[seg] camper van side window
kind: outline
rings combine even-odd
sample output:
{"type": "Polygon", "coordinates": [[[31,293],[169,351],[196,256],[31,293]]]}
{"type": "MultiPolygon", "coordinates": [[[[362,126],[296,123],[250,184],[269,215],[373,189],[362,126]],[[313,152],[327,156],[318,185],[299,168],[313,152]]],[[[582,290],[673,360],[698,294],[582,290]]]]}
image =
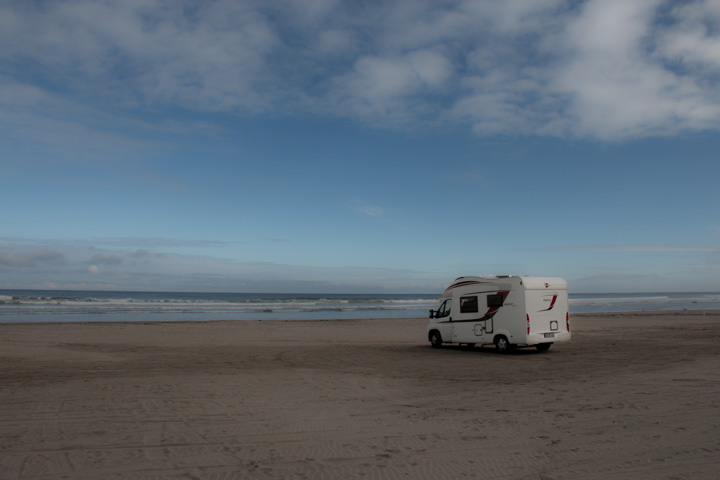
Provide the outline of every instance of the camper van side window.
{"type": "Polygon", "coordinates": [[[499,293],[498,294],[488,295],[487,298],[487,306],[490,307],[502,307],[503,305],[503,295],[499,293]]]}
{"type": "Polygon", "coordinates": [[[460,313],[478,313],[478,296],[472,296],[470,297],[460,297],[460,313]]]}

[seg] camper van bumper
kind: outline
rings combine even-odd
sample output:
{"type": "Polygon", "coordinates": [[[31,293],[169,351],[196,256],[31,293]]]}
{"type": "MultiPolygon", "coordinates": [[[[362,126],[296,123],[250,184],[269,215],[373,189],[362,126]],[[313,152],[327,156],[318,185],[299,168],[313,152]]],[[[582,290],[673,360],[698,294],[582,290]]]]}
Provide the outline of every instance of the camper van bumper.
{"type": "Polygon", "coordinates": [[[542,333],[538,333],[527,335],[526,342],[527,345],[534,345],[544,343],[550,343],[570,341],[571,336],[570,332],[544,332],[542,333]]]}

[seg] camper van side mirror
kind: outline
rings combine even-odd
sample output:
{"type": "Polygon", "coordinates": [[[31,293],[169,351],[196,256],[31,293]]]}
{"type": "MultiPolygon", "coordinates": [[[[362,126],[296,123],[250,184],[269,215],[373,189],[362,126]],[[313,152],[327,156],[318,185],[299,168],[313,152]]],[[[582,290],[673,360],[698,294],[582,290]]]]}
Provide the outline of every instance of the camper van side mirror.
{"type": "Polygon", "coordinates": [[[435,318],[435,313],[431,308],[429,312],[429,317],[430,319],[435,318]]]}

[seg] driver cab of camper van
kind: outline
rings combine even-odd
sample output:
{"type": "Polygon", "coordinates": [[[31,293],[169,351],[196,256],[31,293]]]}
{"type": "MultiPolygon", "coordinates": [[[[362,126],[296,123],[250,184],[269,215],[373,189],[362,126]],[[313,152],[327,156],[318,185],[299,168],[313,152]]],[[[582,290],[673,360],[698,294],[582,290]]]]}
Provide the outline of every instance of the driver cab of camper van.
{"type": "Polygon", "coordinates": [[[430,318],[441,318],[449,316],[451,312],[452,299],[446,299],[440,306],[436,312],[431,311],[430,318]]]}

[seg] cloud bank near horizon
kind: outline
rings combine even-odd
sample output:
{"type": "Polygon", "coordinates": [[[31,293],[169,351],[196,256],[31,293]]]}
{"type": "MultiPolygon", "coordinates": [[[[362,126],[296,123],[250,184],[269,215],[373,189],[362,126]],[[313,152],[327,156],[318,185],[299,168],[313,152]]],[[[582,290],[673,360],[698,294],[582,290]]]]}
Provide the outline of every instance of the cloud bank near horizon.
{"type": "Polygon", "coordinates": [[[236,260],[210,255],[169,252],[179,242],[169,239],[135,239],[127,238],[124,249],[119,239],[95,239],[91,241],[0,239],[0,278],[4,278],[0,289],[107,290],[250,292],[321,293],[381,293],[385,291],[394,293],[434,291],[442,287],[444,280],[425,272],[386,268],[354,266],[315,266],[236,260]],[[136,245],[155,245],[146,249],[136,245]]]}
{"type": "Polygon", "coordinates": [[[9,2],[0,7],[0,58],[5,66],[0,76],[0,124],[17,136],[36,134],[40,141],[57,142],[62,136],[104,132],[100,124],[135,132],[144,128],[175,129],[182,120],[171,121],[168,112],[227,113],[243,116],[318,116],[348,119],[374,127],[415,131],[427,129],[469,129],[482,136],[520,134],[608,141],[716,130],[720,127],[720,2],[709,0],[670,2],[657,0],[519,1],[454,1],[342,2],[334,0],[281,1],[125,2],[79,0],[70,2],[9,2]]]}
{"type": "MultiPolygon", "coordinates": [[[[5,277],[0,289],[103,290],[178,291],[309,293],[425,293],[440,292],[452,278],[444,272],[356,266],[319,266],[236,260],[210,255],[171,252],[178,242],[170,239],[127,238],[123,239],[94,239],[90,241],[47,240],[43,241],[17,238],[0,239],[0,275],[5,277]]],[[[634,263],[613,267],[612,260],[605,269],[591,276],[581,269],[567,278],[576,292],[651,291],[647,287],[649,281],[666,285],[666,291],[678,291],[677,280],[660,268],[643,262],[646,256],[662,256],[672,263],[674,269],[702,272],[694,281],[684,283],[683,287],[707,292],[706,276],[720,268],[720,251],[716,248],[691,248],[657,245],[634,246],[630,245],[602,246],[582,246],[550,247],[541,250],[547,253],[593,252],[611,260],[632,254],[634,263]]],[[[505,264],[491,266],[498,271],[463,271],[462,274],[516,274],[557,275],[552,272],[517,271],[505,264]]],[[[209,247],[213,242],[194,241],[194,245],[205,244],[209,247]]]]}

